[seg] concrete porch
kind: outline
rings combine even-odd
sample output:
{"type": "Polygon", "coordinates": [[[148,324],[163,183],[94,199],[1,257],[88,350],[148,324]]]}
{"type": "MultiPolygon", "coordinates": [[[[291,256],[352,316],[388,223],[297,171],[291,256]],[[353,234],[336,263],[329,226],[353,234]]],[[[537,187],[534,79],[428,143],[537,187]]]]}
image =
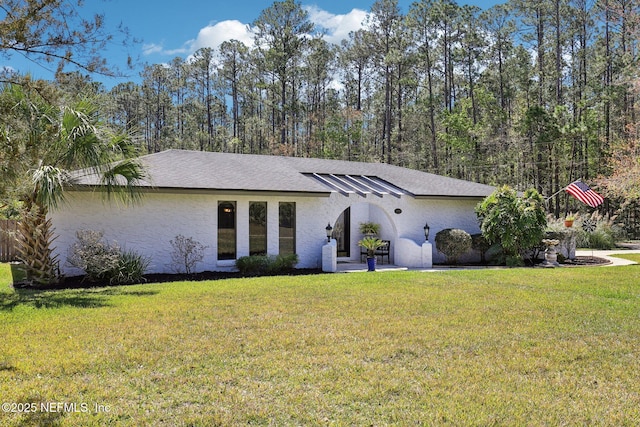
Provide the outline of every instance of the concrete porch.
{"type": "MultiPolygon", "coordinates": [[[[337,262],[337,273],[360,272],[367,272],[367,264],[355,261],[353,262],[337,262]]],[[[410,268],[390,264],[382,264],[378,263],[376,267],[376,271],[406,271],[410,268]]]]}

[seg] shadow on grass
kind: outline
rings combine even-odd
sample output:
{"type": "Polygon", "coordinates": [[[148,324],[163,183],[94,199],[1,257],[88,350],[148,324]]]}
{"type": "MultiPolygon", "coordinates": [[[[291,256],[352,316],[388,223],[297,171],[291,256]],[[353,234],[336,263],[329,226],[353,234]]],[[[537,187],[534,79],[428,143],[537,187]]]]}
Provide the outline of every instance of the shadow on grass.
{"type": "Polygon", "coordinates": [[[95,287],[81,282],[75,283],[76,288],[66,287],[62,284],[58,289],[56,286],[40,289],[23,284],[26,274],[20,264],[11,264],[11,272],[14,284],[12,293],[0,293],[0,311],[10,311],[20,306],[29,306],[39,309],[68,307],[93,308],[108,306],[110,298],[114,296],[150,296],[158,293],[160,291],[150,290],[141,291],[127,289],[121,286],[107,287],[95,287]]]}
{"type": "Polygon", "coordinates": [[[148,296],[157,294],[159,291],[132,291],[119,287],[113,288],[62,290],[58,291],[54,290],[44,290],[24,289],[16,288],[13,293],[0,294],[0,311],[10,311],[21,305],[26,306],[30,306],[39,309],[70,307],[85,308],[93,308],[109,306],[110,297],[117,296],[148,296]]]}
{"type": "MultiPolygon", "coordinates": [[[[32,410],[27,411],[21,411],[23,415],[17,421],[16,426],[42,426],[53,427],[62,425],[65,413],[64,408],[57,406],[57,402],[52,405],[52,403],[43,401],[41,398],[29,397],[19,400],[19,401],[32,410]]],[[[74,407],[69,407],[68,410],[77,409],[74,407]]]]}
{"type": "Polygon", "coordinates": [[[64,412],[49,412],[43,411],[37,410],[39,411],[24,413],[26,414],[22,417],[17,425],[20,426],[41,426],[54,427],[62,425],[63,418],[64,412]]]}

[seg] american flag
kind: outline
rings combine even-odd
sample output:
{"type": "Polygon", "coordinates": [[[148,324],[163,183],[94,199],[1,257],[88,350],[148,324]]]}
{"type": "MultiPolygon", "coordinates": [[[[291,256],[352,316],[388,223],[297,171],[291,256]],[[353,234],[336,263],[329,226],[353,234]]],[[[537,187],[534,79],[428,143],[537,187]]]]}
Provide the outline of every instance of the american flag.
{"type": "Polygon", "coordinates": [[[581,181],[575,181],[567,186],[565,189],[566,192],[570,194],[577,199],[591,207],[595,208],[596,207],[603,203],[604,199],[601,195],[592,190],[589,186],[581,181]]]}

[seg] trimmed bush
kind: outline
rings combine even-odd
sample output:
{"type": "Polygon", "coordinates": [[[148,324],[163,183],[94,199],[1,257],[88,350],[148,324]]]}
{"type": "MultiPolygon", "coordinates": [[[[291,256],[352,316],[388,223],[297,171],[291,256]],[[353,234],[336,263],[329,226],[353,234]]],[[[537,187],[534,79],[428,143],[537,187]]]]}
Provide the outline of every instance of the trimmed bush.
{"type": "Polygon", "coordinates": [[[295,266],[299,261],[299,257],[295,254],[290,254],[288,255],[278,255],[274,257],[270,257],[269,262],[267,268],[267,274],[272,275],[284,274],[288,273],[293,270],[295,266]]]}
{"type": "Polygon", "coordinates": [[[237,259],[235,264],[240,273],[244,276],[256,276],[263,275],[267,271],[267,267],[269,263],[269,257],[265,255],[253,255],[251,256],[244,256],[237,259]]]}
{"type": "Polygon", "coordinates": [[[449,262],[456,264],[459,257],[471,249],[472,245],[472,239],[470,234],[463,230],[459,229],[445,229],[440,231],[436,234],[435,241],[437,250],[444,254],[449,262]]]}
{"type": "Polygon", "coordinates": [[[242,275],[247,276],[276,275],[285,274],[293,270],[295,266],[299,261],[297,254],[291,254],[289,255],[276,255],[278,256],[262,255],[244,256],[237,259],[236,262],[236,267],[242,275]]]}

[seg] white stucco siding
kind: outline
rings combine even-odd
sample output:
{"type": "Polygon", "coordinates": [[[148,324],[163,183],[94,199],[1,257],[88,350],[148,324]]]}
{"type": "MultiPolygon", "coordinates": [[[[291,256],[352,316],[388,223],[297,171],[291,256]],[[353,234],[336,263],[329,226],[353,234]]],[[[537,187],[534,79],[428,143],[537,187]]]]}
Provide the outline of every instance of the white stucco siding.
{"type": "MultiPolygon", "coordinates": [[[[197,271],[226,270],[233,267],[234,261],[217,261],[217,211],[220,200],[236,202],[236,242],[237,258],[249,254],[249,234],[248,227],[250,202],[267,202],[267,248],[269,254],[277,254],[279,250],[279,202],[296,202],[296,251],[300,260],[297,268],[321,268],[322,247],[326,242],[325,228],[328,222],[333,226],[338,217],[347,207],[351,207],[351,260],[359,260],[360,249],[356,244],[361,238],[357,227],[360,222],[373,221],[381,224],[381,238],[392,242],[391,259],[393,263],[396,239],[413,239],[419,246],[424,241],[423,226],[427,220],[431,228],[430,242],[434,243],[435,233],[445,228],[461,228],[472,234],[480,231],[473,211],[477,201],[466,199],[415,199],[409,196],[398,198],[387,195],[383,197],[333,194],[329,197],[313,197],[278,195],[233,195],[166,193],[147,193],[139,205],[125,206],[104,202],[100,194],[88,192],[69,192],[67,204],[51,214],[57,238],[54,244],[59,258],[61,270],[67,275],[82,274],[69,266],[66,261],[69,249],[76,240],[76,231],[84,229],[102,231],[106,240],[150,257],[151,264],[148,272],[173,272],[170,241],[180,234],[194,239],[206,246],[204,261],[196,266],[197,271]],[[402,213],[393,213],[398,208],[402,213]]],[[[434,262],[444,261],[444,257],[436,251],[434,246],[434,262]]]]}
{"type": "Polygon", "coordinates": [[[358,230],[359,223],[369,221],[381,224],[380,238],[392,241],[391,254],[391,260],[394,261],[395,249],[395,239],[402,238],[413,240],[419,245],[424,241],[424,226],[427,221],[430,227],[430,236],[429,240],[434,246],[433,262],[444,262],[445,258],[435,248],[435,236],[438,231],[448,228],[460,228],[472,234],[480,232],[474,209],[479,200],[458,198],[428,198],[418,199],[408,196],[403,196],[399,199],[385,194],[382,198],[370,195],[365,197],[352,194],[348,197],[334,193],[327,204],[330,208],[331,224],[335,221],[345,208],[351,207],[351,260],[359,260],[360,249],[357,243],[362,237],[358,230]],[[395,213],[396,209],[400,209],[400,213],[395,213]]]}
{"type": "Polygon", "coordinates": [[[249,254],[248,213],[250,201],[267,202],[267,224],[268,254],[277,254],[279,250],[279,202],[296,202],[296,250],[300,259],[299,268],[315,268],[321,266],[321,248],[326,238],[324,229],[328,220],[327,198],[272,196],[245,196],[193,194],[166,194],[154,193],[145,195],[140,204],[133,206],[120,206],[104,202],[99,194],[79,192],[68,194],[68,203],[51,215],[57,237],[54,245],[59,258],[61,270],[69,276],[83,273],[72,268],[66,261],[70,248],[76,240],[76,231],[86,229],[104,232],[105,241],[117,242],[120,247],[135,251],[151,258],[151,264],[148,272],[173,272],[170,241],[180,234],[194,239],[206,246],[204,261],[197,266],[198,271],[213,270],[225,270],[233,267],[235,261],[217,261],[217,209],[219,201],[236,201],[237,258],[249,254]]]}
{"type": "MultiPolygon", "coordinates": [[[[475,234],[480,232],[479,224],[474,209],[477,204],[480,200],[464,199],[454,199],[436,198],[425,200],[414,200],[414,203],[420,204],[424,204],[422,209],[418,208],[410,211],[424,213],[424,217],[418,231],[414,229],[404,231],[406,232],[400,237],[410,237],[416,240],[420,243],[424,241],[424,233],[422,228],[427,220],[430,227],[430,235],[429,240],[433,245],[433,263],[441,263],[446,261],[446,257],[437,250],[435,242],[435,237],[438,232],[444,229],[451,228],[458,228],[466,231],[470,234],[475,234]]],[[[476,256],[470,253],[468,257],[461,257],[460,261],[471,260],[476,256]]]]}
{"type": "Polygon", "coordinates": [[[71,268],[66,262],[69,249],[76,241],[76,231],[86,229],[104,232],[105,241],[116,242],[121,247],[143,254],[151,259],[150,272],[172,272],[170,241],[180,234],[193,238],[206,246],[204,263],[198,269],[209,269],[215,257],[215,235],[217,203],[209,197],[191,195],[147,194],[140,205],[125,206],[104,202],[99,194],[79,192],[68,194],[68,203],[59,210],[52,212],[51,217],[58,237],[55,243],[62,271],[69,275],[82,273],[71,268]]]}

